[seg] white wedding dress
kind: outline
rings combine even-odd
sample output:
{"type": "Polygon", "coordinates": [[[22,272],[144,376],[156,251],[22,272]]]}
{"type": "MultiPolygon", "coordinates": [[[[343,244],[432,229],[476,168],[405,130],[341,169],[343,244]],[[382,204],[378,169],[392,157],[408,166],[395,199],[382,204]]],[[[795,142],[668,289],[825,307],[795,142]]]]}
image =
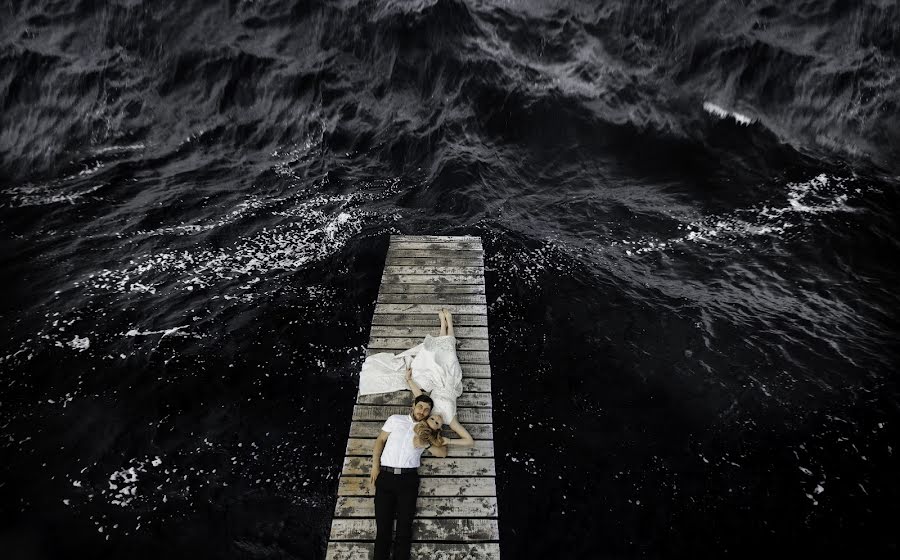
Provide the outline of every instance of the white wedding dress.
{"type": "Polygon", "coordinates": [[[434,404],[432,414],[440,414],[445,424],[449,424],[456,414],[456,400],[462,393],[462,371],[456,353],[456,339],[452,336],[437,336],[426,335],[424,342],[399,354],[385,352],[371,355],[364,361],[360,375],[359,395],[365,395],[391,392],[408,389],[405,377],[406,363],[411,360],[412,374],[413,380],[425,391],[429,392],[434,404]]]}

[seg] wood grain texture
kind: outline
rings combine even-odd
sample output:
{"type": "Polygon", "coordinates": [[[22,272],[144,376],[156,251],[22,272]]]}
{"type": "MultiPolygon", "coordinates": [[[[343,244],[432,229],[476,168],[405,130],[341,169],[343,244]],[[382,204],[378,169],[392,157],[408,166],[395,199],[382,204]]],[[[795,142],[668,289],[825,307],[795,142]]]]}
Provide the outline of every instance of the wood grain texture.
{"type": "Polygon", "coordinates": [[[459,258],[466,259],[476,259],[483,262],[483,250],[478,250],[440,249],[431,250],[413,249],[401,249],[389,248],[387,252],[386,258],[437,258],[442,259],[446,258],[455,259],[459,258]]]}
{"type": "MultiPolygon", "coordinates": [[[[357,421],[380,421],[384,422],[389,416],[396,414],[407,415],[410,410],[410,406],[406,405],[376,405],[356,404],[353,409],[352,420],[357,421]]],[[[457,416],[460,422],[468,429],[471,424],[490,424],[492,420],[492,409],[486,408],[457,407],[457,416]]],[[[450,419],[443,419],[448,422],[450,419]]]]}
{"type": "Polygon", "coordinates": [[[379,293],[384,294],[398,293],[413,294],[485,294],[485,286],[481,284],[449,285],[427,284],[403,283],[388,283],[382,282],[379,293]]]}
{"type": "Polygon", "coordinates": [[[425,284],[441,286],[454,285],[473,285],[484,286],[484,279],[483,275],[433,275],[407,274],[383,274],[382,281],[383,284],[425,284]]]}
{"type": "MultiPolygon", "coordinates": [[[[357,404],[380,405],[392,405],[403,406],[409,409],[413,400],[411,391],[397,391],[397,392],[366,395],[357,395],[357,404]]],[[[492,408],[492,395],[488,392],[474,392],[469,390],[465,390],[466,385],[465,381],[474,381],[471,379],[464,379],[464,392],[457,400],[457,406],[464,407],[492,408]]]]}
{"type": "Polygon", "coordinates": [[[383,275],[418,275],[463,276],[483,276],[483,267],[455,267],[433,266],[425,266],[418,265],[414,266],[384,266],[383,275]]]}
{"type": "Polygon", "coordinates": [[[402,257],[388,256],[384,266],[424,266],[479,267],[484,268],[483,259],[475,257],[416,257],[412,258],[406,257],[402,257]]]}
{"type": "MultiPolygon", "coordinates": [[[[352,421],[350,431],[350,437],[357,438],[374,438],[378,436],[384,423],[383,421],[352,421]]],[[[473,424],[466,427],[473,439],[482,440],[489,440],[493,439],[492,424],[473,424]]],[[[457,434],[448,428],[441,432],[445,437],[458,438],[457,434]]]]}
{"type": "Polygon", "coordinates": [[[404,241],[392,239],[390,245],[395,250],[415,250],[438,251],[476,251],[483,252],[483,247],[480,241],[455,241],[433,242],[409,241],[404,241]]]}
{"type": "MultiPolygon", "coordinates": [[[[438,305],[453,304],[486,305],[486,295],[482,294],[425,294],[393,293],[379,293],[377,299],[377,303],[393,303],[398,304],[414,303],[438,305]]],[[[436,317],[438,331],[440,324],[440,320],[436,317]]],[[[435,331],[434,335],[439,334],[435,331]]]]}
{"type": "MultiPolygon", "coordinates": [[[[386,314],[374,314],[372,321],[372,325],[385,326],[432,326],[436,324],[439,329],[439,324],[437,314],[431,315],[416,315],[388,313],[386,314]]],[[[454,315],[454,324],[455,328],[459,326],[487,326],[487,315],[454,315]]]]}
{"type": "MultiPolygon", "coordinates": [[[[416,516],[420,518],[440,518],[497,517],[497,501],[495,497],[433,497],[419,496],[416,503],[416,516]]],[[[374,497],[359,497],[341,496],[337,500],[333,516],[350,518],[357,517],[375,517],[374,497]]]]}
{"type": "MultiPolygon", "coordinates": [[[[435,457],[427,456],[423,455],[418,471],[420,475],[437,476],[495,476],[494,463],[493,458],[453,457],[435,457]]],[[[342,472],[342,476],[367,476],[371,473],[372,457],[359,456],[345,457],[342,472]]]]}
{"type": "MultiPolygon", "coordinates": [[[[491,477],[422,477],[420,481],[418,495],[423,496],[496,496],[496,487],[495,478],[491,477]]],[[[374,490],[369,482],[369,478],[360,476],[340,477],[338,488],[338,496],[374,496],[374,490]]]]}
{"type": "MultiPolygon", "coordinates": [[[[412,537],[413,541],[454,541],[458,542],[475,541],[497,541],[499,537],[499,527],[496,519],[435,519],[428,518],[414,520],[413,524],[412,537]]],[[[332,524],[330,536],[330,540],[334,541],[359,540],[373,540],[375,535],[375,518],[355,519],[335,518],[332,524]]]]}
{"type": "MultiPolygon", "coordinates": [[[[438,336],[440,330],[439,326],[401,326],[373,325],[370,330],[370,337],[398,337],[424,339],[425,335],[438,336]]],[[[467,339],[488,339],[488,327],[455,326],[454,327],[454,335],[458,340],[467,339]]]]}
{"type": "Polygon", "coordinates": [[[389,303],[376,303],[375,314],[392,314],[415,315],[423,314],[432,316],[439,323],[438,312],[444,309],[449,310],[454,316],[454,324],[456,326],[455,315],[487,315],[487,308],[486,304],[435,304],[410,303],[393,304],[389,303]]]}
{"type": "MultiPolygon", "coordinates": [[[[494,456],[494,444],[492,440],[476,440],[474,447],[466,447],[450,446],[448,449],[449,453],[449,457],[476,457],[489,458],[494,456]]],[[[347,444],[345,452],[345,456],[357,456],[369,458],[371,460],[375,439],[353,438],[349,438],[347,444]]]]}
{"type": "MultiPolygon", "coordinates": [[[[411,558],[426,560],[500,560],[500,550],[499,543],[489,542],[480,542],[478,543],[412,543],[411,550],[411,558]]],[[[374,556],[374,544],[369,542],[331,542],[328,546],[325,560],[372,560],[374,556]]]]}
{"type": "MultiPolygon", "coordinates": [[[[398,350],[401,352],[422,343],[425,338],[371,337],[368,346],[371,349],[377,349],[398,350]]],[[[457,351],[463,350],[476,351],[488,351],[488,339],[468,339],[456,338],[456,347],[457,351]]]]}
{"type": "Polygon", "coordinates": [[[418,235],[396,234],[390,234],[390,240],[395,241],[434,242],[472,242],[481,243],[481,238],[477,236],[465,235],[418,235]]]}

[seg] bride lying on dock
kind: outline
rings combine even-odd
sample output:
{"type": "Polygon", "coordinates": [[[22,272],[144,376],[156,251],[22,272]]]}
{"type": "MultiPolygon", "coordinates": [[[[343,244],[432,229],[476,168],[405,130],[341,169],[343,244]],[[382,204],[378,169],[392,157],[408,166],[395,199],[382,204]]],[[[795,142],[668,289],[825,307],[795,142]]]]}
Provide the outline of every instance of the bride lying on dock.
{"type": "Polygon", "coordinates": [[[365,395],[392,392],[410,388],[415,396],[423,390],[429,392],[434,404],[432,415],[437,415],[453,429],[462,428],[456,417],[456,400],[462,393],[462,371],[456,353],[456,340],[454,335],[452,315],[447,309],[443,309],[438,313],[441,324],[440,336],[426,335],[423,343],[396,355],[388,352],[374,354],[366,358],[361,370],[359,395],[365,395]],[[411,378],[408,384],[406,372],[411,368],[411,378]]]}

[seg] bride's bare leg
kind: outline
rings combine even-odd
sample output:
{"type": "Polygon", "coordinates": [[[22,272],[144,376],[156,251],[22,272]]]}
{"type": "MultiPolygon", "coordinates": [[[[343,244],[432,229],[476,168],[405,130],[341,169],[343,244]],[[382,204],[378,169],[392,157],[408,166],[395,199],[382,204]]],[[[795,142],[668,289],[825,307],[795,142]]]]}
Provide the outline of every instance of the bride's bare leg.
{"type": "Polygon", "coordinates": [[[453,324],[452,315],[450,311],[444,308],[444,314],[446,318],[447,326],[447,335],[454,336],[454,329],[453,324]]]}
{"type": "Polygon", "coordinates": [[[444,308],[438,312],[441,324],[440,332],[440,336],[445,336],[447,333],[447,321],[444,312],[444,308]]]}

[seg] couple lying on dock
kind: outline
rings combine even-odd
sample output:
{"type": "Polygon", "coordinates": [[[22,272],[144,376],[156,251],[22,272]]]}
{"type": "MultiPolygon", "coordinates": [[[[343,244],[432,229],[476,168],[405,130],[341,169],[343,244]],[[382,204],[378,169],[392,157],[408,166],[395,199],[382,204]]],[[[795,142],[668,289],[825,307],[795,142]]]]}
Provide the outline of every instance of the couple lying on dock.
{"type": "Polygon", "coordinates": [[[458,361],[451,313],[443,308],[438,314],[441,322],[440,337],[425,336],[425,342],[399,354],[381,353],[370,356],[364,362],[360,378],[360,395],[391,392],[409,388],[414,396],[411,413],[393,415],[388,418],[374,444],[370,481],[375,489],[376,534],[374,560],[387,560],[391,546],[394,516],[397,520],[393,560],[407,560],[410,555],[412,525],[418,491],[420,458],[425,450],[438,457],[447,457],[449,446],[474,446],[474,440],[456,418],[456,400],[462,393],[462,371],[458,361]],[[445,438],[441,434],[443,423],[447,423],[460,439],[445,438]],[[422,390],[430,391],[430,397],[422,390]]]}

